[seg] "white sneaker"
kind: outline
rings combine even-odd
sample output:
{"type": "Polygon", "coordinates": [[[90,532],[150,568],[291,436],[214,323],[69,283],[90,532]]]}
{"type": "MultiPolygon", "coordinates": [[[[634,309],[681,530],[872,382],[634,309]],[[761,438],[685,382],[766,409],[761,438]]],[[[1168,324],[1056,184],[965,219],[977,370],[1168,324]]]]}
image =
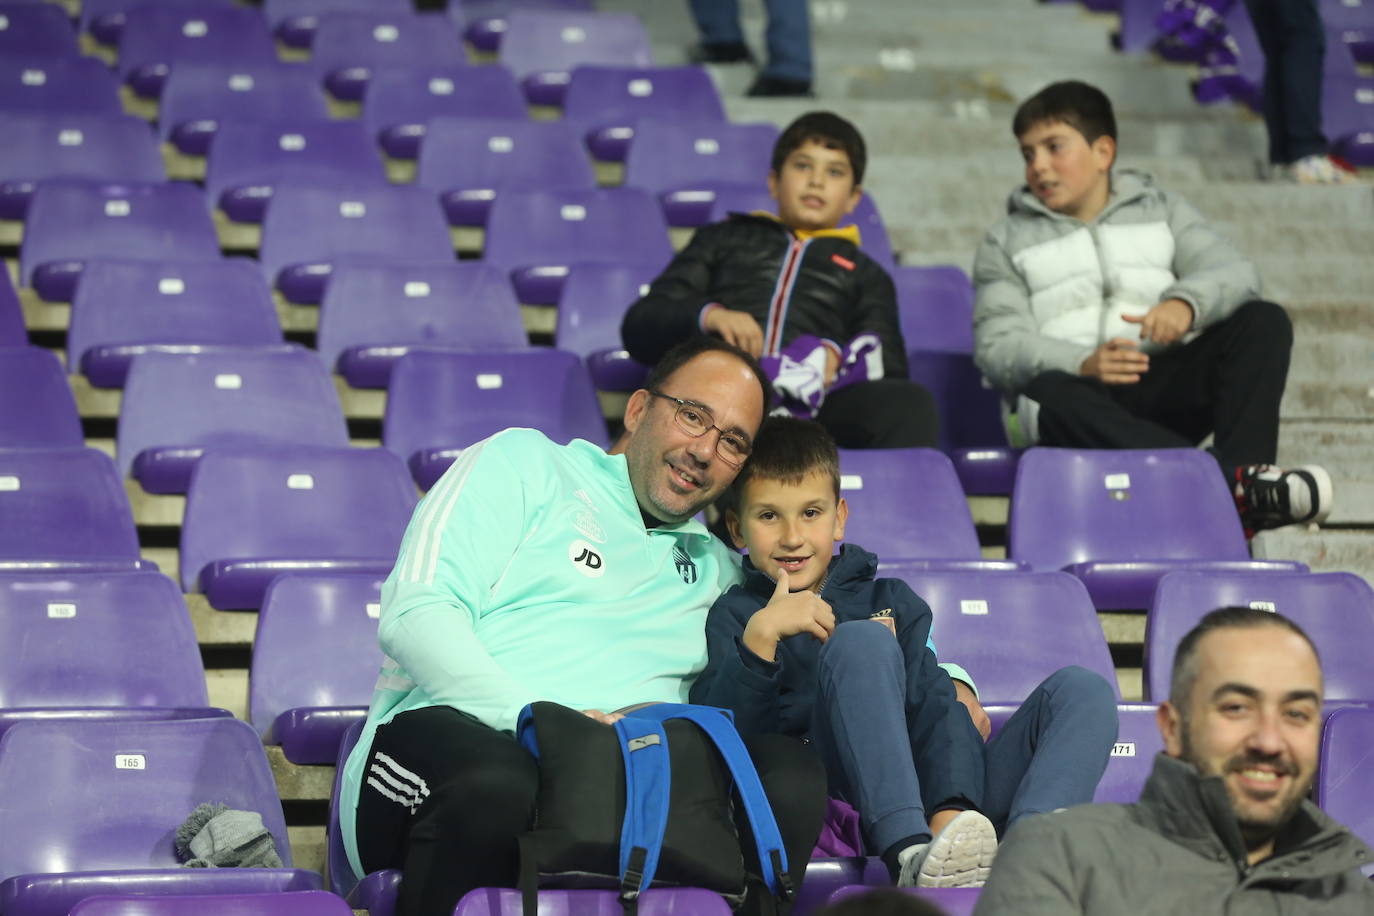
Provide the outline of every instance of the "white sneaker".
{"type": "Polygon", "coordinates": [[[1236,483],[1235,496],[1244,527],[1250,532],[1303,523],[1318,524],[1330,515],[1333,502],[1333,487],[1330,475],[1324,468],[1314,465],[1286,469],[1271,465],[1255,465],[1240,469],[1236,483]]]}
{"type": "Polygon", "coordinates": [[[1291,180],[1300,184],[1346,184],[1355,182],[1357,177],[1334,162],[1329,155],[1315,154],[1295,161],[1287,167],[1286,172],[1291,180]]]}
{"type": "Polygon", "coordinates": [[[897,887],[981,887],[986,883],[997,851],[997,840],[995,828],[986,816],[973,810],[964,810],[948,823],[929,843],[909,847],[898,854],[900,869],[897,887]]]}

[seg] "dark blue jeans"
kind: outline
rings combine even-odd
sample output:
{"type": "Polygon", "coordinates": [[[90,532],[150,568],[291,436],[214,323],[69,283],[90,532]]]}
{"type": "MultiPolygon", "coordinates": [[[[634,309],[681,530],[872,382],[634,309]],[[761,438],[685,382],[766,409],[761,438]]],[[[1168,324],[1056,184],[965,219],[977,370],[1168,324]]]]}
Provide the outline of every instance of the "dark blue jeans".
{"type": "Polygon", "coordinates": [[[1322,92],[1325,34],[1316,0],[1244,0],[1265,57],[1263,97],[1264,116],[1269,138],[1270,163],[1288,164],[1310,155],[1327,152],[1327,140],[1322,131],[1322,92]]]}
{"type": "MultiPolygon", "coordinates": [[[[766,32],[767,60],[762,72],[766,76],[808,82],[812,81],[812,56],[808,0],[765,0],[768,24],[766,32]]],[[[740,25],[738,0],[691,0],[691,8],[704,44],[723,44],[744,43],[744,35],[740,25]]]]}
{"type": "MultiPolygon", "coordinates": [[[[906,707],[907,666],[900,645],[884,627],[865,620],[838,625],[818,657],[818,690],[810,738],[825,761],[831,792],[855,806],[873,851],[879,854],[901,839],[929,833],[916,758],[908,734],[921,730],[918,722],[909,722],[906,707]]],[[[977,807],[1003,832],[1019,818],[1091,801],[1118,734],[1115,693],[1102,677],[1076,665],[1061,669],[1043,681],[985,746],[985,791],[977,807]]]]}

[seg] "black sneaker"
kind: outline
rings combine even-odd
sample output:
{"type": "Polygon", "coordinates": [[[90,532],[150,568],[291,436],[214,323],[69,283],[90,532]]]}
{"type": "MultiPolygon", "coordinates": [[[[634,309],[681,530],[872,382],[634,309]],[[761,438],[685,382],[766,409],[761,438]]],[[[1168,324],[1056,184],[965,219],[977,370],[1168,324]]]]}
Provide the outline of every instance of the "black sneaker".
{"type": "Polygon", "coordinates": [[[709,64],[753,63],[755,59],[748,46],[741,42],[727,42],[725,43],[701,43],[690,47],[687,52],[690,62],[697,64],[709,64]]]}
{"type": "Polygon", "coordinates": [[[1256,532],[1296,524],[1318,524],[1330,515],[1334,490],[1329,473],[1323,467],[1311,465],[1290,469],[1269,465],[1254,465],[1237,469],[1234,496],[1248,537],[1256,532]]]}
{"type": "Polygon", "coordinates": [[[810,81],[760,75],[745,94],[750,97],[813,97],[810,81]]]}

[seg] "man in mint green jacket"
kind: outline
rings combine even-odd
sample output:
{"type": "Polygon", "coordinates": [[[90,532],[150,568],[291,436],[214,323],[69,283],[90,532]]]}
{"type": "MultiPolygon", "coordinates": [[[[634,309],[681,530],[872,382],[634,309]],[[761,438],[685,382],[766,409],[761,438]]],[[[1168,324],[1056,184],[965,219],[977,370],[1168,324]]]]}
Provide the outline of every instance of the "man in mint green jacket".
{"type": "MultiPolygon", "coordinates": [[[[345,765],[340,805],[345,844],[354,873],[401,867],[400,914],[450,913],[458,899],[473,886],[513,886],[518,864],[516,837],[529,828],[538,780],[536,762],[512,737],[519,711],[531,701],[556,701],[609,724],[619,717],[611,711],[647,701],[686,702],[690,684],[706,665],[705,618],[718,594],[740,580],[739,559],[693,518],[734,480],[765,412],[767,383],[753,358],[714,338],[698,338],[671,350],[626,406],[625,435],[610,455],[582,439],[560,447],[533,429],[509,429],[468,448],[417,507],[384,590],[378,637],[385,657],[363,734],[345,765]]],[[[809,750],[776,735],[750,746],[782,830],[796,887],[819,829],[825,805],[824,775],[809,750]]]]}

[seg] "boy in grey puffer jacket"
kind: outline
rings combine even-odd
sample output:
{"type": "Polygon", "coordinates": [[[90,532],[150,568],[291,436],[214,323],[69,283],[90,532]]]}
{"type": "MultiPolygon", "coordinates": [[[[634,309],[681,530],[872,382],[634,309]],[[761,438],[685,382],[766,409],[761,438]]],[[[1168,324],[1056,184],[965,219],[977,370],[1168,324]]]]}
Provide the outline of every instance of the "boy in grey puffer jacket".
{"type": "Polygon", "coordinates": [[[1287,470],[1275,467],[1280,403],[1288,369],[1293,330],[1282,307],[1261,299],[1257,269],[1177,194],[1160,189],[1149,175],[1131,170],[1112,173],[1116,150],[1116,124],[1110,101],[1095,87],[1073,81],[1051,84],[1021,105],[1012,123],[1026,167],[1027,184],[1010,195],[1007,216],[988,230],[974,265],[976,363],[1007,402],[1009,435],[1014,443],[1086,448],[1191,448],[1213,434],[1211,450],[1233,490],[1247,533],[1299,522],[1319,522],[1331,512],[1332,490],[1329,473],[1316,465],[1287,470]]]}

